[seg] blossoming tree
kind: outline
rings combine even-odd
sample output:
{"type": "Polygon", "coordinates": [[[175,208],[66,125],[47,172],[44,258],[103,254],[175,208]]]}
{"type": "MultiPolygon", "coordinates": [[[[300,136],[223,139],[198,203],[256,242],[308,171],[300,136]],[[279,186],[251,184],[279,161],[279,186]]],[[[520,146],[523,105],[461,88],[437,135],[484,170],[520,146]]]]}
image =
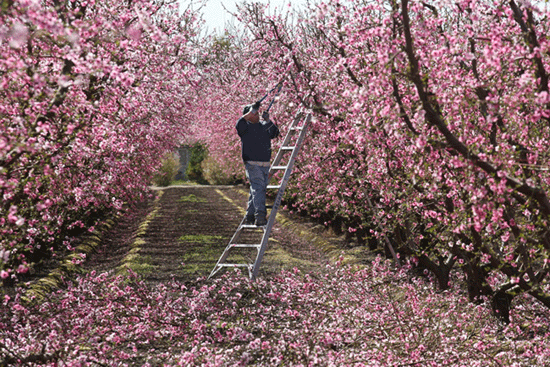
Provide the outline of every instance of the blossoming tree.
{"type": "Polygon", "coordinates": [[[18,273],[26,272],[31,262],[46,258],[61,246],[71,247],[71,237],[80,229],[92,229],[102,215],[143,194],[151,174],[158,165],[158,156],[179,144],[187,123],[185,112],[195,76],[191,47],[193,38],[197,37],[194,24],[198,22],[197,14],[189,11],[178,17],[177,2],[135,1],[50,1],[40,2],[23,0],[3,3],[0,19],[0,117],[2,133],[0,139],[0,270],[2,279],[8,281],[18,273]]]}
{"type": "MultiPolygon", "coordinates": [[[[547,280],[550,245],[548,218],[550,213],[548,164],[549,120],[547,15],[525,2],[458,1],[454,2],[380,1],[318,2],[296,20],[283,13],[269,13],[259,5],[244,5],[240,16],[250,32],[248,44],[251,65],[261,65],[261,73],[249,72],[249,85],[272,85],[283,75],[286,79],[283,106],[298,105],[312,110],[317,118],[303,155],[299,173],[287,196],[287,203],[363,240],[383,239],[382,246],[395,246],[401,256],[408,256],[435,275],[441,288],[447,288],[451,269],[460,267],[465,274],[471,301],[486,296],[492,299],[495,310],[506,318],[510,301],[516,295],[525,292],[550,307],[547,280]]],[[[284,121],[288,110],[280,110],[284,121]]]]}

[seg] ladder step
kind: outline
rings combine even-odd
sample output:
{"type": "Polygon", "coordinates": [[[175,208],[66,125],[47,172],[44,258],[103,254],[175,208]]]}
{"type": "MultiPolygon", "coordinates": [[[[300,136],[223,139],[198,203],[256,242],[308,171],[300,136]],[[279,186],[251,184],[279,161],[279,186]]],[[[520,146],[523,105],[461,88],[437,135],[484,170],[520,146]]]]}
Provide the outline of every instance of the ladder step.
{"type": "Polygon", "coordinates": [[[218,267],[250,267],[254,264],[242,264],[224,263],[220,263],[222,264],[217,264],[218,267]]]}
{"type": "Polygon", "coordinates": [[[262,245],[260,244],[231,244],[231,247],[236,248],[258,248],[262,245]]]}
{"type": "Polygon", "coordinates": [[[288,166],[272,166],[271,169],[280,170],[286,170],[288,166]]]}
{"type": "Polygon", "coordinates": [[[254,224],[244,224],[240,226],[241,230],[243,228],[245,228],[260,229],[264,227],[265,226],[257,226],[254,224]]]}
{"type": "Polygon", "coordinates": [[[284,146],[284,147],[279,148],[284,151],[291,151],[295,149],[295,147],[293,146],[287,146],[289,147],[284,146]]]}
{"type": "Polygon", "coordinates": [[[268,184],[267,189],[278,189],[282,186],[278,185],[269,185],[268,184]]]}
{"type": "Polygon", "coordinates": [[[298,126],[300,127],[290,127],[290,130],[303,130],[303,126],[298,126]]]}

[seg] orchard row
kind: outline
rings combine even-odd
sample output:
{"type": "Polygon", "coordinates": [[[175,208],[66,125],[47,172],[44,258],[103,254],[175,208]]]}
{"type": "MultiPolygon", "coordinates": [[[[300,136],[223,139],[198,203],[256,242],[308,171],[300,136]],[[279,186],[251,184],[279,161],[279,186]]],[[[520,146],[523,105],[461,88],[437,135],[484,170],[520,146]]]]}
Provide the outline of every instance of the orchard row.
{"type": "Polygon", "coordinates": [[[243,177],[234,125],[244,104],[253,102],[282,80],[284,87],[270,114],[283,130],[300,109],[312,110],[316,117],[285,200],[292,207],[376,247],[394,250],[396,263],[407,257],[436,276],[440,288],[447,289],[453,269],[464,273],[470,300],[491,298],[495,309],[506,320],[512,298],[523,293],[550,307],[548,280],[550,243],[549,158],[550,120],[548,16],[525,1],[421,1],[358,0],[314,3],[300,12],[268,9],[259,4],[242,4],[237,17],[244,29],[215,36],[201,34],[197,13],[189,10],[178,16],[176,8],[165,3],[142,1],[72,2],[9,2],[2,14],[0,59],[2,136],[0,140],[1,239],[0,276],[8,281],[27,271],[35,261],[51,255],[59,247],[71,247],[71,236],[94,226],[98,219],[142,194],[159,163],[159,156],[186,141],[200,141],[208,145],[211,165],[226,177],[243,177]]]}
{"type": "MultiPolygon", "coordinates": [[[[548,15],[526,2],[506,1],[375,1],[319,2],[301,15],[270,12],[258,5],[243,6],[241,20],[249,32],[248,42],[227,36],[224,58],[219,56],[213,61],[220,72],[211,75],[218,90],[208,90],[210,111],[222,110],[229,92],[252,101],[282,79],[286,84],[273,115],[280,124],[288,123],[299,107],[314,111],[316,119],[285,199],[289,206],[366,243],[374,249],[394,250],[396,263],[408,258],[435,276],[439,287],[447,290],[453,271],[462,271],[470,300],[491,299],[495,312],[506,321],[513,298],[522,293],[549,307],[550,202],[547,196],[550,188],[550,120],[548,15]]],[[[218,118],[207,128],[210,151],[221,162],[238,161],[238,140],[232,137],[232,120],[221,126],[218,118]]],[[[228,177],[238,169],[226,164],[228,177]]]]}
{"type": "Polygon", "coordinates": [[[179,17],[177,5],[153,1],[22,1],[3,2],[0,18],[0,186],[0,277],[9,284],[31,270],[35,263],[48,258],[61,249],[72,249],[74,237],[93,228],[108,214],[121,209],[124,202],[131,202],[143,195],[159,162],[159,157],[180,143],[185,130],[195,70],[192,61],[198,49],[191,46],[196,34],[196,15],[189,11],[179,17]]]}

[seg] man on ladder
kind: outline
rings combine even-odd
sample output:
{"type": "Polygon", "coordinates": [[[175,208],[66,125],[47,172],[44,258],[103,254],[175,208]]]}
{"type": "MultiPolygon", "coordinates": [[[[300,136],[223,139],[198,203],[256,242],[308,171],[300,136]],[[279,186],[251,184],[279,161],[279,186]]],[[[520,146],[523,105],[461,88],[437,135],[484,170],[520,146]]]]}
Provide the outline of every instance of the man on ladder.
{"type": "Polygon", "coordinates": [[[250,192],[245,221],[247,225],[265,226],[267,222],[266,216],[267,212],[265,203],[266,199],[266,189],[268,185],[271,155],[271,140],[279,136],[279,129],[276,124],[270,120],[268,110],[264,111],[260,120],[259,110],[261,103],[257,101],[255,104],[245,106],[243,110],[243,116],[237,121],[236,128],[242,144],[242,158],[245,165],[246,175],[250,183],[250,192]]]}
{"type": "Polygon", "coordinates": [[[263,114],[263,121],[260,121],[258,108],[265,97],[253,105],[244,108],[242,117],[238,120],[236,128],[242,141],[242,157],[245,164],[247,176],[251,184],[249,201],[246,215],[242,220],[208,278],[210,279],[223,268],[246,268],[252,281],[258,276],[260,267],[276,217],[277,211],[282,201],[285,189],[289,180],[295,160],[306,135],[308,125],[312,118],[311,113],[306,114],[299,112],[294,120],[287,126],[288,131],[270,167],[271,157],[271,140],[279,136],[279,129],[269,118],[268,112],[274,100],[263,114]],[[267,189],[276,189],[277,193],[268,218],[266,218],[265,193],[267,189]],[[277,185],[268,185],[271,173],[284,171],[277,185]],[[252,261],[247,253],[248,249],[256,249],[256,258],[252,261]],[[259,228],[263,232],[260,240],[257,236],[259,228]]]}

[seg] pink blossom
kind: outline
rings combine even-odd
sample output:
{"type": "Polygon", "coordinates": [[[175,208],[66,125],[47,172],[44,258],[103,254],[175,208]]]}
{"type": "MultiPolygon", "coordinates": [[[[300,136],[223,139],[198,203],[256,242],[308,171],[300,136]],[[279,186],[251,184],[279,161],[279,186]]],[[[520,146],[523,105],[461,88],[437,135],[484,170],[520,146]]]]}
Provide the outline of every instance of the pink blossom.
{"type": "Polygon", "coordinates": [[[9,36],[10,40],[9,43],[10,47],[18,49],[24,45],[27,41],[29,33],[27,26],[19,22],[17,22],[12,25],[9,36]]]}

